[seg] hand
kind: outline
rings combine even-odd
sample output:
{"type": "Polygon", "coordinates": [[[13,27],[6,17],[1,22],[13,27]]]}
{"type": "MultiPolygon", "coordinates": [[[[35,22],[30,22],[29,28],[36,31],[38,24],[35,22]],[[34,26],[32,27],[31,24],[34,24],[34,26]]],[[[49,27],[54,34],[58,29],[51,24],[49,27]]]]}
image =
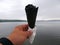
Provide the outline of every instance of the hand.
{"type": "Polygon", "coordinates": [[[28,25],[26,23],[25,25],[21,25],[16,27],[12,33],[8,36],[8,39],[15,45],[22,45],[27,38],[31,36],[32,32],[31,31],[27,31],[28,29],[28,25]]]}

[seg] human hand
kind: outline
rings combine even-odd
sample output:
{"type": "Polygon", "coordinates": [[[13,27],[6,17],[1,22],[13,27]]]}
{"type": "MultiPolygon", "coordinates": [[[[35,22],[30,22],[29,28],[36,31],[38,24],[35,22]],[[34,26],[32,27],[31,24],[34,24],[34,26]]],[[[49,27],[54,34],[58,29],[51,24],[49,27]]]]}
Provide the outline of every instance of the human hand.
{"type": "Polygon", "coordinates": [[[8,37],[9,40],[15,45],[22,45],[27,38],[31,36],[32,32],[31,31],[27,31],[28,29],[28,25],[26,24],[18,26],[14,29],[14,30],[8,37]]]}

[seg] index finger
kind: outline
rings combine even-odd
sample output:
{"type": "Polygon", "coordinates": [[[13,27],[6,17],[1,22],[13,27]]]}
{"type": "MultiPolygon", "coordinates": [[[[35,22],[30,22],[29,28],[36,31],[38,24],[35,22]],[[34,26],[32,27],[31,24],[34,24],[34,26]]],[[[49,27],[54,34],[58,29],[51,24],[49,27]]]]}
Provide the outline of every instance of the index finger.
{"type": "Polygon", "coordinates": [[[16,27],[18,30],[27,31],[28,29],[28,24],[22,24],[24,25],[20,25],[16,27]]]}
{"type": "Polygon", "coordinates": [[[21,25],[21,26],[23,30],[23,31],[27,31],[28,29],[28,24],[23,24],[25,25],[21,25]]]}

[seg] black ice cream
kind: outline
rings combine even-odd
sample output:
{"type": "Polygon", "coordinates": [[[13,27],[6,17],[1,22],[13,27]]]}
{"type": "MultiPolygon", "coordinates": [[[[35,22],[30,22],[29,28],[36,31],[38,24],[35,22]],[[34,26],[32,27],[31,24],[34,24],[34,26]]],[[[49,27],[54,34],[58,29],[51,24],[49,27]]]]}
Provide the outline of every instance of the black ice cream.
{"type": "Polygon", "coordinates": [[[35,26],[36,17],[37,15],[38,7],[34,6],[31,4],[30,4],[25,7],[25,8],[27,19],[29,27],[33,29],[35,26]]]}

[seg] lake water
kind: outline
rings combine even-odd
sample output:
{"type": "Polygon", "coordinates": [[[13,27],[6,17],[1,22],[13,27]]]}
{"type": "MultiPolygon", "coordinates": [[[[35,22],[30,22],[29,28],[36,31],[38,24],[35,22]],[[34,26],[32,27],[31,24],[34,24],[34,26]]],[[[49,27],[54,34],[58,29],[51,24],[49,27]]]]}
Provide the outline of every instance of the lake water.
{"type": "MultiPolygon", "coordinates": [[[[46,22],[43,21],[41,22],[36,22],[37,32],[35,39],[33,43],[34,44],[30,44],[27,39],[27,41],[24,41],[26,42],[22,45],[60,45],[60,21],[44,21],[46,22]]],[[[2,37],[6,37],[7,36],[13,31],[14,27],[18,26],[16,25],[26,24],[28,22],[1,22],[0,25],[0,39],[2,37]]]]}

